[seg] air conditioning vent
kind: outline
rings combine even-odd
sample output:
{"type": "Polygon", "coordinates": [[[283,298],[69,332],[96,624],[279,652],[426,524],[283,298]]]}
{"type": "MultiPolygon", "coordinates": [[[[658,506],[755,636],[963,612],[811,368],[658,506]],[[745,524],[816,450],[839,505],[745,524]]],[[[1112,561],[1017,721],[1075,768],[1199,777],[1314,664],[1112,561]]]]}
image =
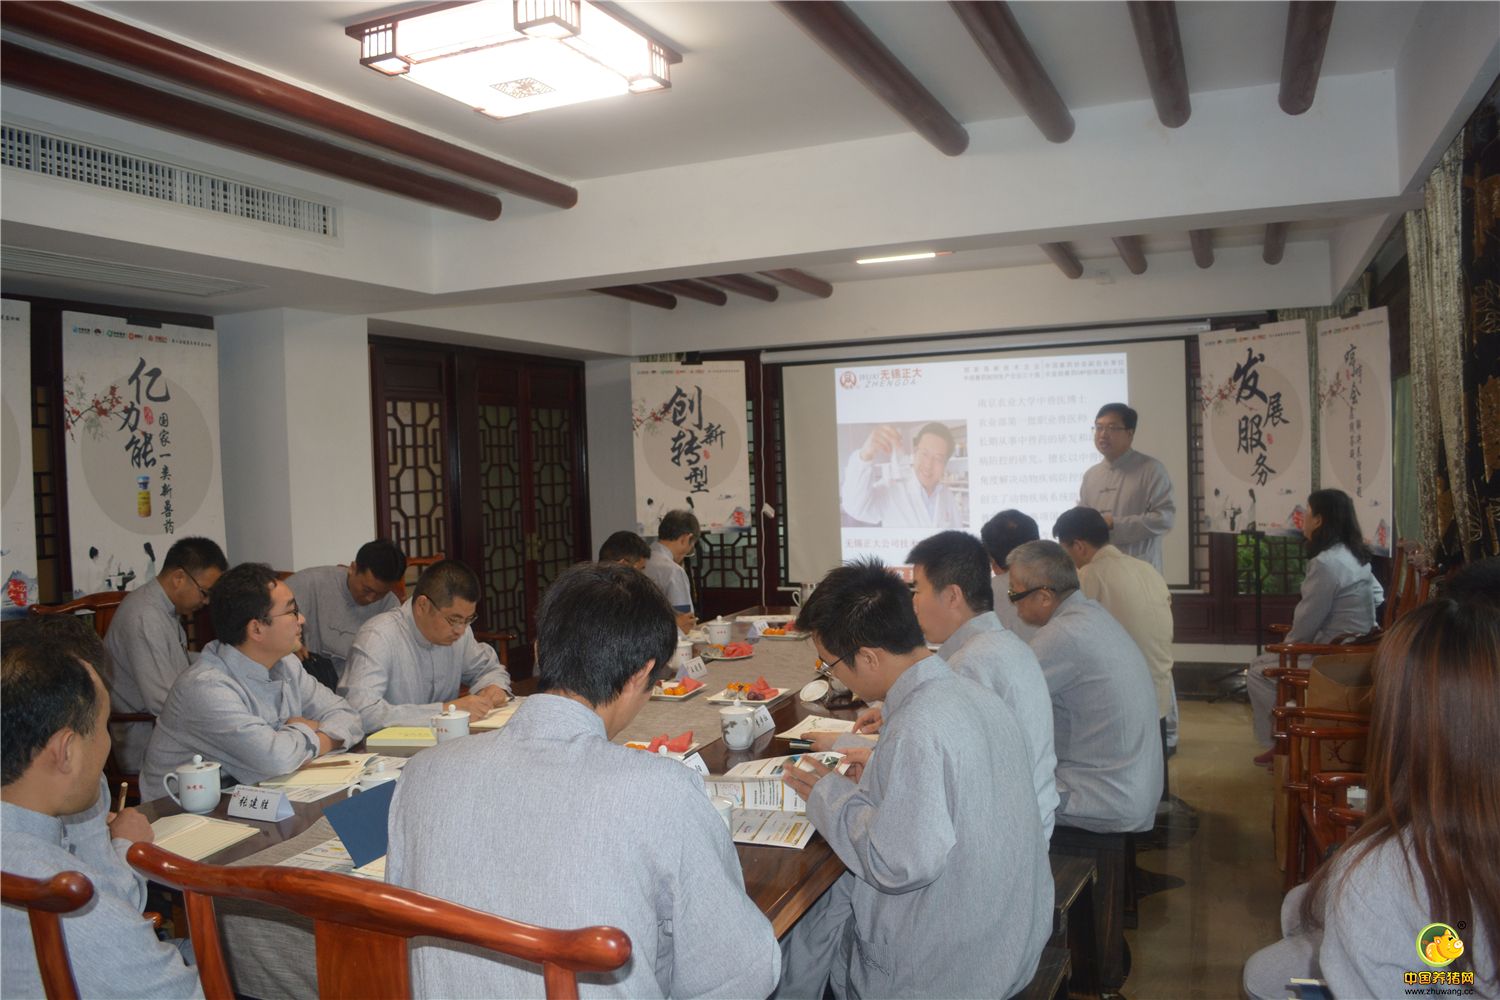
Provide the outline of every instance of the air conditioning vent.
{"type": "Polygon", "coordinates": [[[327,237],[336,236],[336,210],[332,205],[155,159],[26,128],[0,124],[0,165],[261,223],[327,237]]]}
{"type": "Polygon", "coordinates": [[[20,247],[0,246],[0,265],[7,275],[20,274],[117,285],[139,291],[159,291],[204,298],[257,290],[263,286],[210,276],[20,247]]]}

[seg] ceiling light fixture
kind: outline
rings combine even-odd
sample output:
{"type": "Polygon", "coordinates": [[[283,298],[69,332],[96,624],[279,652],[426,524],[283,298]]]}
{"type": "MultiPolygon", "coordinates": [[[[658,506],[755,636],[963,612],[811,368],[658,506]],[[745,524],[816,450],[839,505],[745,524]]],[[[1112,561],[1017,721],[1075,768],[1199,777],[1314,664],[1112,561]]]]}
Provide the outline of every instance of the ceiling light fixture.
{"type": "Polygon", "coordinates": [[[856,259],[856,264],[875,264],[932,259],[941,256],[951,255],[952,251],[930,251],[915,253],[878,257],[856,259]]]}
{"type": "Polygon", "coordinates": [[[399,76],[461,102],[488,116],[506,118],[607,97],[669,89],[669,65],[677,55],[589,0],[480,0],[461,4],[439,3],[394,17],[352,25],[345,32],[361,43],[360,64],[388,76],[399,76]]]}

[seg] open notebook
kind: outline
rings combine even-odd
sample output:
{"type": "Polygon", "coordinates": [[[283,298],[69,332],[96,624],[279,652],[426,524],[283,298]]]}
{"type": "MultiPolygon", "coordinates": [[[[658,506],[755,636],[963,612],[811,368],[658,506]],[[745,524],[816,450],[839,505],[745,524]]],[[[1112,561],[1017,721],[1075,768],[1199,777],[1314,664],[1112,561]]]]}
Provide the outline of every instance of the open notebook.
{"type": "Polygon", "coordinates": [[[246,824],[190,814],[180,814],[158,818],[151,824],[157,846],[195,861],[201,861],[224,849],[260,833],[257,829],[246,824]]]}

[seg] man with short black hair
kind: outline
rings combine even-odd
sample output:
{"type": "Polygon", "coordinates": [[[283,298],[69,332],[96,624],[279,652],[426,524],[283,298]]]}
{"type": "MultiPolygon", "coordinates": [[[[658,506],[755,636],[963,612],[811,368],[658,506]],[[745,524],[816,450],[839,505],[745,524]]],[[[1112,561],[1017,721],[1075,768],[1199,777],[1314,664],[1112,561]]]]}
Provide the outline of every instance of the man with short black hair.
{"type": "MultiPolygon", "coordinates": [[[[126,596],[111,621],[104,643],[114,667],[109,682],[113,711],[159,715],[174,681],[189,668],[191,660],[182,619],[192,616],[209,603],[211,589],[229,565],[218,543],[203,537],[183,537],[170,546],[158,575],[126,596]]],[[[119,744],[116,754],[126,772],[139,772],[151,732],[149,722],[113,725],[112,736],[119,744]]]]}
{"type": "Polygon", "coordinates": [[[903,433],[889,423],[874,427],[864,444],[848,456],[840,498],[845,513],[859,521],[884,527],[963,528],[955,493],[941,481],[957,445],[950,427],[935,420],[924,425],[913,435],[910,455],[906,454],[903,433]]]}
{"type": "Polygon", "coordinates": [[[658,527],[657,540],[651,545],[648,562],[643,571],[664,593],[677,615],[677,625],[680,631],[689,632],[696,624],[690,579],[682,564],[688,554],[692,552],[701,533],[701,526],[695,514],[686,510],[673,510],[664,515],[658,527]]]}
{"type": "Polygon", "coordinates": [[[238,783],[250,784],[293,771],[308,761],[340,747],[352,747],[364,736],[357,713],[342,699],[307,675],[295,653],[301,644],[302,619],[291,589],[264,563],[244,563],[224,574],[215,587],[211,613],[217,639],[206,646],[195,664],[175,682],[150,740],[141,777],[143,798],[165,796],[164,776],[197,754],[222,765],[221,780],[226,788],[238,783]]]}
{"type": "Polygon", "coordinates": [[[1175,704],[1172,674],[1174,659],[1172,647],[1173,627],[1170,592],[1163,578],[1148,562],[1126,555],[1109,542],[1109,530],[1099,512],[1087,507],[1075,507],[1059,517],[1052,532],[1078,569],[1081,593],[1102,605],[1126,630],[1144,656],[1151,671],[1164,748],[1167,742],[1168,716],[1175,704]]]}
{"type": "MultiPolygon", "coordinates": [[[[112,744],[108,733],[109,695],[93,665],[103,663],[104,649],[90,628],[72,617],[51,616],[16,623],[4,632],[0,687],[3,784],[0,788],[0,866],[8,873],[44,880],[69,869],[83,873],[95,888],[92,900],[78,911],[61,915],[63,938],[81,997],[201,997],[197,975],[173,946],[159,940],[141,911],[146,897],[145,881],[125,863],[122,855],[131,843],[152,841],[151,826],[135,808],[112,814],[102,770],[112,744]]],[[[24,908],[5,906],[0,934],[6,944],[0,956],[0,993],[8,997],[42,996],[44,991],[34,951],[30,924],[24,908]]]]}
{"type": "Polygon", "coordinates": [[[364,624],[377,615],[398,607],[401,603],[392,591],[406,573],[407,559],[401,549],[389,540],[379,539],[361,545],[352,564],[314,567],[298,571],[286,580],[304,617],[303,644],[308,653],[327,657],[331,662],[336,677],[342,677],[354,638],[364,624]]]}
{"type": "Polygon", "coordinates": [[[480,596],[479,578],[458,560],[443,560],[427,568],[414,586],[411,598],[406,603],[374,617],[359,630],[338,691],[360,715],[365,731],[372,733],[389,726],[422,726],[449,705],[470,713],[471,721],[478,721],[510,699],[512,683],[493,646],[475,639],[472,629],[480,596]],[[468,685],[470,694],[459,697],[460,686],[468,685]]]}
{"type": "Polygon", "coordinates": [[[1011,996],[1030,982],[1051,928],[1053,887],[1024,734],[1011,709],[998,695],[957,674],[926,646],[906,586],[877,560],[843,566],[830,572],[801,606],[795,627],[810,633],[822,669],[867,702],[883,698],[885,718],[877,746],[847,750],[848,774],[835,773],[807,756],[782,779],[807,801],[808,816],[848,870],[792,929],[784,944],[786,972],[777,997],[822,997],[831,975],[836,996],[1011,996]],[[1003,887],[1003,905],[997,905],[997,887],[1003,887]]]}
{"type": "MultiPolygon", "coordinates": [[[[625,566],[581,563],[566,570],[549,586],[537,615],[538,693],[526,699],[504,729],[491,736],[447,742],[412,759],[398,785],[389,820],[388,882],[548,928],[608,923],[630,935],[632,959],[616,972],[587,977],[583,989],[591,997],[765,997],[777,983],[780,955],[770,923],[747,896],[735,847],[695,773],[677,762],[610,743],[646,705],[655,679],[670,676],[676,636],[672,612],[658,587],[625,566]],[[525,864],[475,865],[498,844],[526,844],[525,864]]],[[[540,996],[543,985],[537,966],[502,961],[450,947],[418,946],[411,955],[414,993],[426,996],[540,996]]]]}
{"type": "Polygon", "coordinates": [[[1023,639],[1004,627],[994,612],[989,560],[979,540],[964,532],[948,531],[927,538],[911,550],[906,561],[914,567],[913,607],[927,642],[941,644],[937,653],[955,672],[998,694],[1014,712],[1029,748],[1033,783],[1045,838],[1051,837],[1058,800],[1050,695],[1036,655],[1023,639]]]}
{"type": "Polygon", "coordinates": [[[1146,661],[1125,629],[1101,605],[1080,593],[1077,572],[1067,553],[1053,541],[1034,541],[1010,552],[1011,599],[1024,619],[1039,628],[1031,643],[1051,692],[1059,797],[1056,837],[1068,826],[1097,833],[1127,833],[1151,830],[1162,789],[1162,753],[1154,687],[1146,661]]]}
{"type": "Polygon", "coordinates": [[[1079,505],[1099,510],[1110,530],[1110,541],[1124,553],[1147,561],[1160,573],[1162,569],[1162,538],[1171,528],[1176,517],[1170,477],[1161,461],[1132,449],[1138,418],[1136,410],[1123,403],[1107,403],[1098,411],[1094,425],[1094,445],[1104,459],[1086,471],[1081,484],[1079,505]]]}
{"type": "Polygon", "coordinates": [[[995,611],[1002,624],[1029,643],[1037,629],[1023,621],[1006,597],[1009,587],[1007,562],[1009,554],[1017,546],[1040,538],[1038,526],[1033,518],[1018,510],[1008,509],[995,514],[981,529],[981,540],[989,557],[993,574],[991,582],[995,611]]]}
{"type": "Polygon", "coordinates": [[[604,563],[621,563],[643,572],[651,555],[651,548],[642,537],[634,532],[621,530],[611,534],[600,547],[598,561],[604,563]]]}

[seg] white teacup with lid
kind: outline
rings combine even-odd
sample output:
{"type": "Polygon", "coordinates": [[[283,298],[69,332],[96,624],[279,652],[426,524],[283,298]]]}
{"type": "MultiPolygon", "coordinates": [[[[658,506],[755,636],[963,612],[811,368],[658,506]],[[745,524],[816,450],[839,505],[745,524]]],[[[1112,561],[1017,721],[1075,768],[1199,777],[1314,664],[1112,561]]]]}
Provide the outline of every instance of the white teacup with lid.
{"type": "Polygon", "coordinates": [[[703,626],[710,644],[722,646],[730,642],[732,623],[718,616],[715,620],[705,623],[703,626]]]}
{"type": "Polygon", "coordinates": [[[221,765],[216,762],[206,762],[201,755],[195,754],[191,762],[179,766],[176,770],[165,775],[163,780],[167,794],[187,812],[202,814],[212,812],[219,802],[221,790],[221,765]],[[172,785],[175,780],[179,789],[175,792],[172,785]]]}
{"type": "Polygon", "coordinates": [[[437,743],[469,735],[470,712],[464,710],[458,710],[455,705],[449,704],[443,712],[431,717],[430,724],[437,743]]]}

